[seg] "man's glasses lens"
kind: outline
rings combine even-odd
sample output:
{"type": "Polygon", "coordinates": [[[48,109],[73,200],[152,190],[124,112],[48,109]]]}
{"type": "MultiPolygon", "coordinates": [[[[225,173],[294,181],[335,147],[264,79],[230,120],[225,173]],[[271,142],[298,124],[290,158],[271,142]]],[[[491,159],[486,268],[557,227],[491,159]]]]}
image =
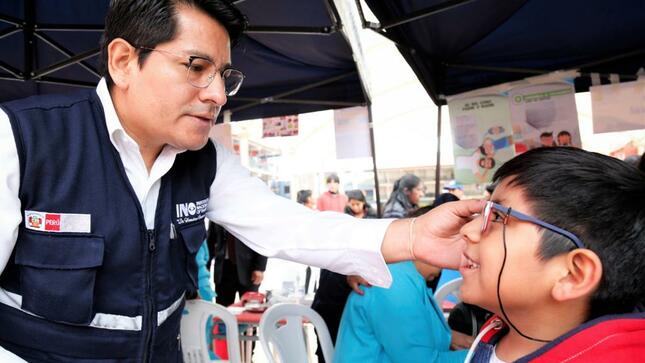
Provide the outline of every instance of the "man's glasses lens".
{"type": "MultiPolygon", "coordinates": [[[[196,87],[203,88],[208,87],[212,82],[216,76],[217,71],[214,64],[208,60],[200,58],[193,58],[191,61],[188,73],[188,80],[190,84],[196,87]]],[[[224,82],[225,90],[227,96],[232,96],[236,94],[242,83],[244,76],[240,71],[230,68],[223,70],[221,76],[224,82]]]]}

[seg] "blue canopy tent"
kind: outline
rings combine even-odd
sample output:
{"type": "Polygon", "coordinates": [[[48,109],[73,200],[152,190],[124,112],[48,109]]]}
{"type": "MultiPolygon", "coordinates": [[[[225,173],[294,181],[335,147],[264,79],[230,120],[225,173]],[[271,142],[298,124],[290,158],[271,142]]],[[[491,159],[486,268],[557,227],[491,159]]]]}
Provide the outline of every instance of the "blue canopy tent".
{"type": "MultiPolygon", "coordinates": [[[[348,42],[340,30],[342,26],[338,12],[332,0],[301,1],[297,0],[236,0],[236,4],[249,18],[250,27],[233,50],[232,59],[235,67],[241,70],[246,76],[243,86],[235,97],[230,97],[220,116],[219,122],[226,112],[232,121],[293,114],[370,104],[348,42]]],[[[65,92],[81,87],[94,87],[100,78],[98,69],[99,42],[109,0],[63,0],[57,1],[37,0],[0,1],[0,102],[38,94],[65,92]]],[[[375,186],[378,193],[378,179],[375,186]]]]}
{"type": "MultiPolygon", "coordinates": [[[[616,74],[621,81],[635,80],[637,72],[645,65],[645,3],[641,0],[625,0],[618,2],[599,0],[411,0],[392,1],[386,0],[364,0],[378,19],[377,24],[366,21],[361,12],[363,27],[373,30],[394,42],[434,102],[440,106],[446,103],[445,97],[493,85],[559,70],[579,70],[582,76],[575,80],[576,91],[587,91],[591,83],[590,74],[596,74],[603,82],[607,82],[611,74],[616,74]]],[[[439,169],[439,149],[437,159],[437,174],[439,169]]],[[[362,10],[360,0],[356,0],[358,7],[362,10]]],[[[441,137],[440,125],[437,133],[441,137]]],[[[439,186],[437,176],[436,193],[439,186]]]]}

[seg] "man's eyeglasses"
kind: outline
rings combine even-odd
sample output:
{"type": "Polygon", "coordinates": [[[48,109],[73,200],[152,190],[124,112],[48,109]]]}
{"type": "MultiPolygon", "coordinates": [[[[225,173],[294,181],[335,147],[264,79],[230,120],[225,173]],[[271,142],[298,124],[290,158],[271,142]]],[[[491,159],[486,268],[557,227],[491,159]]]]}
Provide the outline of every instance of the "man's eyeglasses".
{"type": "Polygon", "coordinates": [[[573,242],[577,248],[584,248],[584,245],[580,239],[572,233],[553,225],[540,220],[536,218],[511,209],[491,201],[487,201],[482,213],[483,219],[481,229],[482,233],[486,231],[491,222],[495,216],[500,214],[503,219],[502,223],[506,224],[509,216],[517,219],[535,224],[561,235],[567,238],[573,242]]]}
{"type": "MultiPolygon", "coordinates": [[[[206,88],[211,84],[218,72],[215,65],[211,60],[198,56],[188,56],[187,59],[187,81],[193,86],[199,88],[206,88]]],[[[232,68],[227,68],[219,72],[224,83],[226,96],[234,96],[238,91],[243,81],[244,77],[242,72],[232,68]]],[[[174,56],[185,60],[187,56],[165,50],[138,46],[137,48],[151,51],[155,51],[174,56]]]]}

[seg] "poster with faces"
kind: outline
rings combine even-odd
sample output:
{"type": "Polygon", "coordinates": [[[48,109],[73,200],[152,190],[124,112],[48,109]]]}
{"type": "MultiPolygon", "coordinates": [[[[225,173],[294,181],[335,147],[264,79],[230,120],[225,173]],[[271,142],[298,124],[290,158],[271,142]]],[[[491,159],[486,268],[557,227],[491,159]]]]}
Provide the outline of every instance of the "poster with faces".
{"type": "Polygon", "coordinates": [[[510,115],[507,97],[499,95],[486,95],[480,96],[449,100],[448,105],[450,116],[453,139],[453,148],[455,164],[455,179],[462,184],[480,184],[490,182],[493,174],[504,162],[514,157],[514,153],[510,115]]]}
{"type": "Polygon", "coordinates": [[[539,147],[570,146],[581,147],[580,133],[578,123],[578,115],[575,100],[575,92],[573,84],[568,82],[553,82],[555,83],[536,84],[514,88],[509,91],[509,100],[516,154],[520,154],[528,150],[539,147]]]}

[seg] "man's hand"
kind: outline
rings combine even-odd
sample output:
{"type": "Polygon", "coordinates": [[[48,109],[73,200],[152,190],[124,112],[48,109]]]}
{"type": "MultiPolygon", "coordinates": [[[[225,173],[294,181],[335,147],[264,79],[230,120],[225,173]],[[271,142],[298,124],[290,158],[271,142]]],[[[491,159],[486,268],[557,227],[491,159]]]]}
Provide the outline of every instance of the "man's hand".
{"type": "Polygon", "coordinates": [[[371,287],[371,284],[366,280],[362,277],[357,275],[351,275],[347,276],[347,281],[348,285],[352,288],[353,291],[360,295],[364,295],[364,291],[360,288],[360,285],[363,285],[367,287],[371,287]]]}
{"type": "Polygon", "coordinates": [[[475,214],[480,213],[485,204],[485,201],[473,200],[466,200],[446,203],[417,218],[410,234],[411,219],[403,219],[392,222],[387,230],[381,247],[381,251],[386,262],[390,263],[413,259],[410,250],[410,239],[412,236],[412,245],[415,258],[421,261],[438,267],[455,269],[459,267],[465,243],[459,232],[462,226],[471,220],[475,214]]]}
{"type": "Polygon", "coordinates": [[[474,342],[474,338],[468,335],[452,330],[452,335],[450,347],[452,350],[456,350],[469,349],[474,342]]]}
{"type": "Polygon", "coordinates": [[[414,241],[414,254],[418,260],[440,267],[458,269],[461,262],[461,256],[465,246],[465,242],[459,233],[462,226],[471,220],[473,215],[481,212],[486,202],[478,200],[461,201],[446,203],[417,218],[413,231],[414,241]]]}
{"type": "Polygon", "coordinates": [[[265,272],[256,270],[257,271],[253,271],[251,276],[251,280],[254,285],[260,285],[263,280],[264,273],[265,272]]]}

